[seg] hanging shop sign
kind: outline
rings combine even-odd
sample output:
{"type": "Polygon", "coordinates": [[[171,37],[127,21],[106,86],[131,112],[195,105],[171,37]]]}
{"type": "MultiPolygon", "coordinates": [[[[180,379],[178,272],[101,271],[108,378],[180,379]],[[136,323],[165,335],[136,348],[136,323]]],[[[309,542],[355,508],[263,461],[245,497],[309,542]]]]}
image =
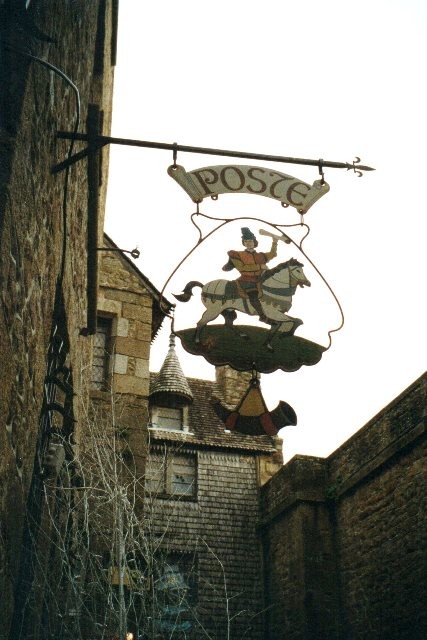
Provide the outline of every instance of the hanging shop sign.
{"type": "MultiPolygon", "coordinates": [[[[246,392],[233,411],[214,401],[214,408],[229,429],[252,435],[275,435],[281,427],[297,423],[294,410],[282,400],[273,412],[267,409],[259,385],[259,374],[278,370],[295,371],[304,365],[315,365],[332,345],[331,334],[342,329],[344,318],[341,307],[332,289],[304,251],[302,245],[310,230],[304,222],[304,214],[330,189],[324,178],[324,167],[352,170],[360,178],[363,171],[373,171],[372,167],[361,165],[357,156],[352,163],[270,155],[112,137],[101,135],[100,119],[92,115],[88,120],[88,131],[84,133],[59,131],[57,137],[71,141],[68,157],[51,168],[53,174],[63,171],[87,156],[92,160],[104,145],[115,144],[173,151],[173,162],[167,172],[185,191],[197,205],[197,211],[191,215],[191,221],[199,231],[199,237],[195,245],[172,271],[161,292],[161,301],[167,285],[190,255],[209,237],[222,227],[237,220],[247,221],[251,226],[241,226],[242,249],[231,249],[222,271],[239,272],[240,276],[203,283],[197,280],[188,282],[181,293],[175,296],[179,302],[188,302],[194,288],[199,287],[205,311],[193,327],[178,331],[174,329],[175,317],[171,316],[173,333],[180,337],[184,348],[190,353],[202,356],[213,365],[229,365],[237,370],[252,371],[252,379],[246,392]],[[330,290],[341,312],[341,324],[328,332],[329,344],[325,347],[294,334],[304,322],[288,314],[296,290],[312,285],[304,270],[306,262],[314,269],[330,290]],[[227,219],[202,215],[198,206],[207,197],[217,200],[219,195],[233,193],[259,195],[279,201],[285,208],[292,207],[300,213],[300,221],[296,224],[276,224],[266,220],[244,216],[227,219]],[[311,184],[289,175],[263,167],[231,164],[202,167],[188,172],[176,162],[178,151],[218,156],[294,164],[317,167],[321,178],[311,184]],[[260,236],[271,236],[270,250],[258,250],[258,239],[253,231],[255,222],[265,225],[257,230],[260,236]],[[257,317],[262,326],[234,324],[238,313],[257,317]],[[200,216],[217,222],[217,226],[204,235],[196,220],[200,216]],[[304,228],[306,232],[299,244],[288,235],[288,229],[297,226],[304,228]],[[303,256],[304,262],[292,255],[281,255],[284,244],[291,245],[303,256]],[[76,140],[87,142],[87,147],[72,154],[73,145],[76,140]],[[221,324],[211,324],[221,315],[225,321],[221,324]],[[277,264],[266,264],[277,257],[277,264]]],[[[88,161],[88,176],[93,174],[93,162],[88,161]]],[[[165,304],[162,308],[165,314],[169,314],[170,306],[165,304]]]]}
{"type": "Polygon", "coordinates": [[[252,372],[252,378],[242,398],[234,408],[224,406],[220,400],[213,401],[213,408],[228,430],[250,435],[276,435],[281,428],[296,424],[297,418],[294,409],[282,400],[272,412],[268,410],[260,389],[259,374],[279,370],[290,372],[318,363],[331,344],[331,334],[335,329],[328,332],[330,344],[326,347],[297,334],[304,320],[289,314],[294,296],[311,287],[311,282],[305,269],[312,267],[322,277],[303,249],[302,244],[309,231],[303,216],[313,204],[330,190],[324,178],[323,167],[319,166],[320,178],[311,185],[295,177],[262,167],[245,165],[220,165],[201,168],[187,172],[178,164],[174,163],[167,172],[186,192],[197,205],[197,211],[191,215],[191,221],[199,231],[199,238],[196,244],[173,271],[174,276],[192,252],[200,247],[205,239],[236,220],[246,223],[240,227],[241,247],[236,248],[236,235],[232,241],[235,248],[224,250],[225,264],[221,267],[225,277],[205,282],[191,279],[175,297],[179,303],[188,303],[195,291],[199,292],[204,311],[190,328],[176,330],[172,320],[172,331],[180,338],[183,348],[188,352],[202,357],[215,366],[229,365],[235,370],[252,372]],[[217,200],[219,194],[243,193],[268,197],[279,201],[285,208],[292,207],[300,213],[300,220],[296,223],[278,225],[262,218],[240,217],[230,219],[208,216],[200,212],[199,204],[207,197],[217,200]],[[305,235],[298,244],[287,232],[293,227],[304,227],[305,235]],[[203,218],[218,223],[205,236],[198,223],[203,218]],[[255,323],[240,322],[238,318],[247,316],[256,319],[255,323]]]}
{"type": "Polygon", "coordinates": [[[264,196],[280,201],[283,206],[291,206],[295,208],[301,213],[306,213],[313,204],[329,191],[329,185],[322,179],[314,181],[312,185],[292,176],[263,167],[246,165],[228,165],[210,166],[197,169],[187,172],[181,165],[173,165],[168,168],[168,173],[186,192],[195,203],[199,203],[206,197],[216,198],[219,194],[242,193],[264,196]]]}

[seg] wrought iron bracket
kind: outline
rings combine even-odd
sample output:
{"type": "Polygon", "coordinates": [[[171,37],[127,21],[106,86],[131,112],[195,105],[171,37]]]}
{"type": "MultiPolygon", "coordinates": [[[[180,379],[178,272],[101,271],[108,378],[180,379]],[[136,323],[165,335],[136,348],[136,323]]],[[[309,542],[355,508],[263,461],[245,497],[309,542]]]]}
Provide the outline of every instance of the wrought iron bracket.
{"type": "Polygon", "coordinates": [[[87,133],[78,133],[59,131],[56,136],[60,139],[88,142],[88,146],[65,160],[52,167],[52,173],[56,174],[91,154],[95,153],[104,146],[110,144],[167,150],[172,151],[175,158],[177,151],[181,152],[231,157],[310,166],[315,166],[321,168],[339,168],[353,171],[361,177],[363,171],[374,171],[373,167],[357,164],[361,161],[358,157],[352,163],[331,161],[320,159],[308,159],[229,150],[182,145],[175,143],[165,143],[112,137],[98,135],[94,136],[87,133]]]}
{"type": "Polygon", "coordinates": [[[132,250],[127,250],[118,248],[98,247],[97,246],[97,251],[104,251],[124,253],[128,253],[135,259],[139,258],[140,254],[140,250],[136,247],[132,250]]]}

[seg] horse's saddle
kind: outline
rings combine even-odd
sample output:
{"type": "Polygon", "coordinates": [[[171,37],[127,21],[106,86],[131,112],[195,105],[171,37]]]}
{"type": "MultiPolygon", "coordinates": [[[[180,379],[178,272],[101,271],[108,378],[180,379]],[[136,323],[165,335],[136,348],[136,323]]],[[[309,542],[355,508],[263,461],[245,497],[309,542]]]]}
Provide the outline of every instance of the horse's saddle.
{"type": "MultiPolygon", "coordinates": [[[[224,302],[227,300],[244,299],[248,299],[248,291],[243,288],[238,280],[234,280],[232,281],[226,281],[225,289],[223,293],[215,292],[217,293],[208,293],[207,295],[212,301],[221,300],[224,302]]],[[[257,285],[254,283],[254,289],[257,290],[257,285]]]]}

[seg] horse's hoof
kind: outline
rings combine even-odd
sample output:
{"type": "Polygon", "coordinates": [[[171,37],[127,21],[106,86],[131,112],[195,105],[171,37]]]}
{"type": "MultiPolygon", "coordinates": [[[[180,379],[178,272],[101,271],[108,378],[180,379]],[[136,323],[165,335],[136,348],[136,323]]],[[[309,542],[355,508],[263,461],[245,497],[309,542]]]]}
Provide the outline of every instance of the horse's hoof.
{"type": "Polygon", "coordinates": [[[280,333],[280,338],[287,337],[294,334],[295,330],[296,330],[296,326],[293,326],[292,328],[287,331],[284,331],[280,333]]]}
{"type": "Polygon", "coordinates": [[[279,334],[281,338],[294,335],[295,332],[298,327],[304,323],[301,319],[296,318],[292,327],[288,331],[284,331],[279,334]]]}

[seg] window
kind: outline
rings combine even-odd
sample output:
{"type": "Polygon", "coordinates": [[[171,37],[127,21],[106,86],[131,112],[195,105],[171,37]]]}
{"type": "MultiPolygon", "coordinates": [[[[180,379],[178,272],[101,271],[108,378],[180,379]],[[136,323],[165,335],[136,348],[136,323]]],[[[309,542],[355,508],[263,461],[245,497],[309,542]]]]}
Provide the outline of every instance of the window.
{"type": "Polygon", "coordinates": [[[195,494],[195,456],[181,455],[173,455],[171,463],[171,475],[170,479],[172,495],[181,495],[191,496],[195,494]]]}
{"type": "Polygon", "coordinates": [[[185,552],[163,553],[161,551],[155,554],[153,565],[153,574],[154,582],[153,587],[156,593],[157,601],[159,605],[163,604],[163,613],[169,612],[173,614],[179,613],[184,614],[184,620],[189,605],[194,605],[197,600],[197,581],[198,576],[197,555],[194,553],[185,552]],[[174,604],[179,606],[180,610],[173,606],[174,604]]]}
{"type": "Polygon", "coordinates": [[[173,431],[181,431],[183,426],[183,413],[181,408],[174,408],[160,407],[154,406],[152,410],[151,422],[153,427],[173,431]]]}
{"type": "Polygon", "coordinates": [[[196,454],[167,452],[165,453],[152,453],[147,461],[146,470],[145,485],[147,493],[160,497],[171,497],[192,499],[196,499],[197,487],[197,463],[196,454]]]}
{"type": "Polygon", "coordinates": [[[97,321],[97,329],[93,339],[93,357],[91,383],[92,389],[99,390],[105,390],[109,380],[110,357],[111,351],[112,318],[98,316],[97,321]]]}

